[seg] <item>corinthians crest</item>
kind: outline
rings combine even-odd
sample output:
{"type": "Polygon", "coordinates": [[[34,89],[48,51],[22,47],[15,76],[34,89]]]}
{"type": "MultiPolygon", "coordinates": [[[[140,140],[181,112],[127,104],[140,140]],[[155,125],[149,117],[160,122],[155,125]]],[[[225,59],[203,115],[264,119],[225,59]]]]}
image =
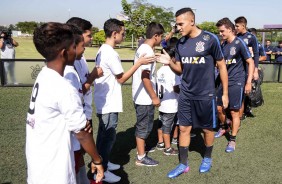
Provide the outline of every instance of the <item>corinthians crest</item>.
{"type": "Polygon", "coordinates": [[[201,41],[199,42],[197,42],[196,45],[196,49],[194,49],[198,52],[203,52],[204,50],[204,45],[205,43],[201,41]]]}
{"type": "Polygon", "coordinates": [[[32,70],[31,77],[32,79],[36,79],[39,73],[43,67],[44,66],[40,67],[39,65],[34,66],[36,67],[32,66],[30,67],[32,70]]]}
{"type": "Polygon", "coordinates": [[[231,47],[230,50],[230,55],[235,55],[236,53],[236,47],[231,47]]]}

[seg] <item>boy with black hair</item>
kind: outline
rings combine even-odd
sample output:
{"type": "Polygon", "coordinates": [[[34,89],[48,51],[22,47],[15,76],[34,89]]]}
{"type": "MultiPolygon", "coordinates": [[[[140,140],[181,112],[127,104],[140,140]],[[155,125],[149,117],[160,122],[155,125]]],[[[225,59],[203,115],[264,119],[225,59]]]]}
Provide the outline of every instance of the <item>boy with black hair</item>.
{"type": "MultiPolygon", "coordinates": [[[[116,19],[108,19],[104,24],[104,29],[106,37],[106,41],[100,48],[96,56],[96,65],[102,68],[105,75],[94,81],[94,100],[96,107],[97,116],[99,120],[99,125],[97,139],[97,148],[103,159],[103,165],[106,171],[104,181],[111,183],[118,182],[121,178],[117,176],[110,172],[110,168],[112,170],[108,165],[109,157],[114,143],[116,139],[116,131],[118,120],[118,114],[123,111],[122,94],[121,85],[126,82],[141,65],[146,64],[152,62],[156,59],[154,56],[150,57],[144,57],[144,55],[126,72],[124,72],[118,53],[114,49],[114,47],[122,42],[125,36],[125,30],[124,23],[116,19]]],[[[114,169],[118,169],[120,166],[117,164],[114,165],[119,166],[114,169]]]]}
{"type": "MultiPolygon", "coordinates": [[[[152,130],[153,126],[154,118],[154,112],[155,106],[158,107],[160,106],[160,100],[157,95],[155,91],[156,84],[156,80],[155,71],[156,63],[150,63],[152,64],[144,65],[137,70],[133,75],[132,89],[132,93],[137,120],[135,133],[137,148],[137,154],[136,165],[141,166],[157,166],[158,162],[151,158],[146,155],[145,150],[145,141],[149,135],[152,130]]],[[[150,56],[155,56],[153,48],[160,45],[162,38],[163,33],[164,35],[164,29],[162,25],[158,23],[152,22],[147,26],[146,33],[146,39],[144,43],[139,47],[135,54],[134,63],[138,63],[139,58],[143,55],[150,56]]]]}
{"type": "MultiPolygon", "coordinates": [[[[243,99],[243,93],[249,94],[251,90],[251,84],[253,76],[254,66],[254,62],[249,51],[245,43],[241,39],[234,35],[235,27],[233,23],[227,18],[223,18],[216,23],[216,25],[223,40],[222,48],[227,67],[228,73],[228,82],[229,108],[232,119],[232,132],[227,146],[225,150],[228,153],[235,152],[236,138],[240,125],[240,119],[239,110],[241,107],[243,99]],[[248,65],[248,71],[246,71],[246,65],[248,65]],[[248,73],[247,79],[246,77],[246,73],[248,73]]],[[[224,110],[221,97],[223,92],[221,83],[217,91],[217,103],[218,117],[220,121],[220,128],[214,136],[218,138],[228,132],[229,128],[226,121],[227,119],[225,110],[224,110]]]]}
{"type": "Polygon", "coordinates": [[[37,50],[46,60],[46,65],[39,74],[35,82],[32,93],[26,123],[26,153],[28,172],[27,183],[70,183],[75,184],[76,180],[74,168],[74,158],[71,140],[72,131],[84,149],[92,157],[92,172],[97,169],[97,174],[96,181],[100,181],[103,177],[103,173],[102,160],[96,149],[95,143],[91,134],[85,131],[88,124],[85,116],[83,112],[83,108],[77,91],[63,76],[66,65],[73,65],[76,55],[76,47],[74,41],[74,37],[72,29],[66,24],[48,22],[35,29],[33,40],[37,50]]]}
{"type": "Polygon", "coordinates": [[[192,127],[203,129],[204,135],[204,141],[206,148],[202,162],[200,166],[199,171],[202,173],[208,172],[211,168],[212,164],[212,160],[211,156],[214,142],[214,135],[213,130],[216,126],[216,101],[214,73],[215,63],[219,69],[223,88],[222,100],[224,109],[228,107],[228,79],[226,66],[220,44],[217,36],[209,32],[200,29],[196,27],[195,18],[195,14],[191,8],[182,8],[175,13],[177,28],[182,36],[179,41],[176,47],[176,62],[173,62],[167,53],[160,56],[159,61],[168,64],[172,69],[175,72],[182,75],[178,105],[178,116],[180,132],[179,139],[179,165],[166,175],[170,178],[174,178],[189,171],[188,158],[188,153],[190,142],[190,134],[192,127]]]}

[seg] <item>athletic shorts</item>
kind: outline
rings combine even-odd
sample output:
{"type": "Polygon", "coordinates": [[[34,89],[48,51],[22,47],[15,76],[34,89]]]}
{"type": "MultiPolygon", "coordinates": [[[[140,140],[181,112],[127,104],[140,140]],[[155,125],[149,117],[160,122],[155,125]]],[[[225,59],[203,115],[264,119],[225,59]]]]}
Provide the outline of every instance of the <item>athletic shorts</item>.
{"type": "Polygon", "coordinates": [[[179,126],[193,126],[191,127],[196,128],[209,129],[216,128],[217,122],[217,110],[215,101],[215,97],[209,100],[195,100],[183,99],[182,95],[179,96],[178,109],[178,114],[179,126]]]}
{"type": "MultiPolygon", "coordinates": [[[[232,110],[239,110],[241,108],[243,99],[244,99],[244,89],[243,85],[239,85],[237,84],[235,85],[229,86],[228,89],[229,104],[228,108],[232,110]]],[[[217,92],[217,105],[219,106],[223,106],[222,99],[223,89],[221,84],[217,92]]]]}

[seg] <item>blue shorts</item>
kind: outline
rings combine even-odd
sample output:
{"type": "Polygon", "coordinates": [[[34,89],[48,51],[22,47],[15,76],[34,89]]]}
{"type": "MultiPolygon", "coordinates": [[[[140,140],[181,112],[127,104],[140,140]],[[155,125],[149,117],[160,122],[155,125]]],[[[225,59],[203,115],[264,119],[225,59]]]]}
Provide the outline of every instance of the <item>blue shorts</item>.
{"type": "Polygon", "coordinates": [[[151,132],[153,128],[154,118],[154,106],[152,105],[142,105],[134,104],[134,105],[136,112],[136,116],[137,120],[136,125],[135,136],[142,139],[146,139],[149,135],[151,132]]]}
{"type": "MultiPolygon", "coordinates": [[[[239,110],[241,108],[244,95],[244,89],[243,85],[237,84],[236,85],[228,86],[228,90],[229,104],[228,108],[232,110],[239,110]]],[[[218,106],[222,106],[222,98],[223,90],[222,85],[220,85],[217,92],[217,104],[218,106]]]]}
{"type": "Polygon", "coordinates": [[[179,97],[178,106],[178,114],[179,126],[193,126],[191,127],[196,128],[209,129],[216,128],[217,122],[217,110],[215,102],[215,98],[213,98],[209,100],[192,100],[183,98],[181,94],[179,97]]]}

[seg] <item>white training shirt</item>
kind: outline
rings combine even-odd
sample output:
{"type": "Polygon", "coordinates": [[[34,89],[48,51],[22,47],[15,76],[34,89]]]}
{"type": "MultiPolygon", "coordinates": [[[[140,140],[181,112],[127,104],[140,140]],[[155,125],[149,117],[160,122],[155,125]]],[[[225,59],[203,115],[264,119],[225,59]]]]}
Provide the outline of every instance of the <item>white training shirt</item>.
{"type": "Polygon", "coordinates": [[[171,69],[169,66],[165,66],[165,65],[161,67],[160,68],[157,72],[157,93],[161,101],[161,104],[159,108],[159,111],[165,113],[176,113],[178,110],[178,94],[174,92],[173,87],[179,85],[180,85],[181,80],[180,76],[176,75],[171,69]]]}
{"type": "Polygon", "coordinates": [[[103,72],[103,76],[99,78],[94,81],[94,101],[96,106],[96,110],[98,114],[105,114],[115,112],[123,112],[122,101],[122,97],[121,84],[116,80],[116,75],[123,73],[124,71],[122,67],[120,59],[118,54],[111,46],[107,44],[103,44],[98,51],[96,58],[96,65],[102,68],[103,72]]]}
{"type": "Polygon", "coordinates": [[[83,128],[86,126],[86,118],[83,112],[82,104],[76,89],[70,85],[68,81],[54,70],[44,67],[36,79],[31,98],[27,116],[26,133],[26,147],[27,169],[28,167],[27,176],[28,174],[27,182],[30,184],[38,184],[42,183],[47,184],[61,183],[68,184],[76,184],[74,165],[74,156],[70,137],[72,132],[78,133],[83,128]]]}
{"type": "MultiPolygon", "coordinates": [[[[149,70],[150,72],[150,78],[152,85],[152,86],[155,91],[156,84],[156,80],[155,71],[156,63],[154,62],[147,65],[143,65],[137,69],[135,73],[133,74],[132,89],[132,94],[133,100],[135,104],[144,105],[151,105],[152,103],[151,97],[149,95],[144,87],[141,77],[143,69],[144,70],[149,70]]],[[[154,56],[154,52],[152,48],[147,44],[142,44],[138,49],[136,52],[134,60],[134,63],[136,63],[140,57],[144,54],[146,54],[145,57],[154,56]]]]}
{"type": "MultiPolygon", "coordinates": [[[[89,72],[88,65],[85,58],[84,59],[84,55],[80,60],[75,60],[74,65],[75,69],[77,72],[79,76],[81,84],[83,85],[86,82],[89,75],[89,72]]],[[[84,110],[86,117],[88,120],[92,119],[92,111],[93,113],[92,104],[93,99],[92,94],[92,85],[90,88],[83,97],[84,97],[84,110]]]]}
{"type": "MultiPolygon", "coordinates": [[[[68,66],[68,64],[65,68],[64,73],[64,77],[77,91],[81,100],[81,101],[83,105],[83,96],[82,85],[80,81],[80,79],[74,67],[75,66],[68,66]]],[[[71,135],[71,141],[73,146],[73,150],[75,151],[80,150],[81,147],[79,142],[75,136],[75,135],[73,132],[71,135]]],[[[85,114],[85,109],[84,112],[85,114]]]]}

